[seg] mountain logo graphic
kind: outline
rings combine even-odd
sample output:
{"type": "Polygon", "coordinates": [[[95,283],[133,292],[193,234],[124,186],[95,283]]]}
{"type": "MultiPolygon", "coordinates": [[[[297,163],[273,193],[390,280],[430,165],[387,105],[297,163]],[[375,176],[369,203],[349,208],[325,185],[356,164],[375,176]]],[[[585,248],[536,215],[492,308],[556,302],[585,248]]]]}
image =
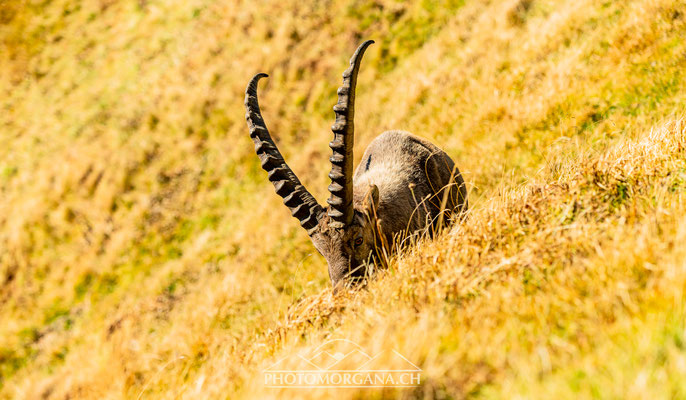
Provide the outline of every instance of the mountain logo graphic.
{"type": "Polygon", "coordinates": [[[326,342],[307,354],[296,354],[281,359],[263,371],[265,379],[265,385],[269,387],[371,387],[394,386],[410,387],[419,385],[421,369],[398,352],[394,350],[381,352],[373,356],[369,354],[360,346],[353,342],[346,339],[335,339],[326,342]]]}

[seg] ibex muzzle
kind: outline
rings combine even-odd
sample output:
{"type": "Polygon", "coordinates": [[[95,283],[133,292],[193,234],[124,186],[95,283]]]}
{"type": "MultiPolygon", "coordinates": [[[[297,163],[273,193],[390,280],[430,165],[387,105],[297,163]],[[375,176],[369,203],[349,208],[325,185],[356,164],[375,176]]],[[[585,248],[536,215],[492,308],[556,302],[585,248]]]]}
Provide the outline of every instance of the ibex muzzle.
{"type": "Polygon", "coordinates": [[[449,156],[430,142],[402,131],[387,131],[376,138],[366,150],[353,178],[354,109],[355,91],[360,62],[365,51],[373,41],[368,40],[358,48],[351,59],[350,66],[343,74],[343,84],[338,90],[338,102],[333,108],[337,118],[332,127],[334,137],[330,145],[332,150],[328,207],[323,208],[301,183],[285,161],[271,137],[261,115],[257,97],[257,82],[267,74],[260,73],[254,76],[247,86],[245,100],[246,118],[257,155],[277,193],[308,233],[315,247],[327,260],[330,278],[334,287],[348,278],[359,278],[366,275],[368,265],[381,255],[381,249],[392,250],[395,241],[429,228],[431,234],[441,227],[442,223],[465,211],[467,207],[467,194],[463,179],[449,156]]]}

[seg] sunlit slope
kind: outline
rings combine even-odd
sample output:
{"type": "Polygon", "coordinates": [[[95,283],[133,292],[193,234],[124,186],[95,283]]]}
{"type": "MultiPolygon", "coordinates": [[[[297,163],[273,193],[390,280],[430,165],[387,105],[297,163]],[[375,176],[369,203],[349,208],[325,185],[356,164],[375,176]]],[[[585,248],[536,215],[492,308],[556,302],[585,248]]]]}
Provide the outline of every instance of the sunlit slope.
{"type": "MultiPolygon", "coordinates": [[[[345,337],[372,351],[394,348],[423,368],[423,386],[406,395],[442,397],[486,396],[575,397],[686,397],[685,310],[686,269],[684,265],[686,162],[683,115],[686,96],[686,8],[681,1],[573,1],[337,2],[306,5],[299,1],[254,2],[54,1],[44,4],[4,2],[0,5],[0,323],[0,394],[5,397],[169,398],[181,397],[327,396],[322,392],[274,392],[261,387],[261,370],[279,357],[315,347],[331,338],[345,337]],[[470,184],[471,217],[442,236],[410,249],[364,291],[331,297],[325,264],[271,187],[259,165],[244,122],[243,90],[254,72],[271,74],[259,88],[265,120],[289,163],[321,203],[325,200],[335,90],[352,51],[367,37],[378,42],[365,55],[359,79],[356,114],[356,155],[384,129],[406,129],[434,141],[452,156],[470,184]]],[[[338,396],[369,396],[344,390],[338,396]]]]}

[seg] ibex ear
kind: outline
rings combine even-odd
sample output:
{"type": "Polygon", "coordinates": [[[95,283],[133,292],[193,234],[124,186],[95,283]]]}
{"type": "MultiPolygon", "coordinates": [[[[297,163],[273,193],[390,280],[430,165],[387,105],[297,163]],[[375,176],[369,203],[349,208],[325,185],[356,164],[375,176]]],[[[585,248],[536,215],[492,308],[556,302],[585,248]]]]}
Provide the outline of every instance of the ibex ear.
{"type": "Polygon", "coordinates": [[[365,195],[364,200],[364,208],[367,216],[371,218],[375,216],[377,212],[379,203],[379,190],[377,185],[371,184],[368,189],[365,195]]]}

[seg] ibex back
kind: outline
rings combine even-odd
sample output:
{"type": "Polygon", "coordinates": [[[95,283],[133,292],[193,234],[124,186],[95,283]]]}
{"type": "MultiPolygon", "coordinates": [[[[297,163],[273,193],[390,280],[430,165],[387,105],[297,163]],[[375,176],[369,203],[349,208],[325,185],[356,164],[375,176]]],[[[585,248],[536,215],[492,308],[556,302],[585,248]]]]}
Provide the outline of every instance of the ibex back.
{"type": "Polygon", "coordinates": [[[343,83],[338,92],[338,103],[333,107],[337,119],[332,127],[334,137],[330,145],[332,150],[328,207],[323,208],[305,188],[287,164],[273,141],[262,118],[257,97],[257,82],[267,74],[257,74],[248,84],[245,97],[246,117],[256,152],[278,194],[309,235],[315,247],[327,260],[330,279],[334,287],[349,277],[358,278],[366,275],[368,265],[381,254],[380,249],[392,250],[394,242],[428,229],[430,234],[467,209],[467,194],[463,179],[451,158],[443,151],[428,141],[403,131],[387,131],[378,136],[367,148],[353,179],[352,172],[354,132],[354,104],[356,83],[361,59],[366,49],[373,41],[363,42],[350,60],[350,66],[343,74],[343,83]]]}

